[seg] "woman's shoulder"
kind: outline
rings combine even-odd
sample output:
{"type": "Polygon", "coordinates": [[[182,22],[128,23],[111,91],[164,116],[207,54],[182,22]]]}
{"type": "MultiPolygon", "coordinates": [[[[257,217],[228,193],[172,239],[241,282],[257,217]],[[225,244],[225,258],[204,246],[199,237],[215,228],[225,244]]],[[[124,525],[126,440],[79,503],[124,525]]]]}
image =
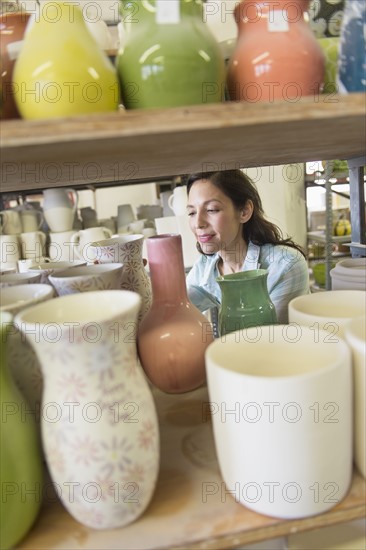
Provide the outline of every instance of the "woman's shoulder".
{"type": "Polygon", "coordinates": [[[260,247],[260,262],[262,266],[267,268],[275,264],[280,264],[289,268],[290,268],[296,265],[298,267],[302,266],[307,268],[307,261],[303,254],[297,249],[288,245],[278,244],[265,244],[260,247]]]}

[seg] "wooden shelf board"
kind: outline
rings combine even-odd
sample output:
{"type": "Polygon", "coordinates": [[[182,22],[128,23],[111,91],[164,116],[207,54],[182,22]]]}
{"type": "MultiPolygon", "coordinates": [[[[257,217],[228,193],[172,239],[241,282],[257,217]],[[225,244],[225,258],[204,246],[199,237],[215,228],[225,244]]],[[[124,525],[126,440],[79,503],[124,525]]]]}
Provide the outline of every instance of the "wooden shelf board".
{"type": "Polygon", "coordinates": [[[365,503],[366,481],[355,471],[350,489],[346,497],[331,510],[323,514],[307,518],[288,521],[260,515],[238,503],[225,487],[220,473],[215,451],[211,422],[205,413],[209,398],[206,387],[192,392],[179,395],[167,395],[154,389],[153,393],[158,410],[161,440],[161,461],[159,478],[153,498],[148,508],[139,519],[124,528],[105,531],[92,530],[78,523],[69,515],[56,498],[47,500],[34,527],[17,548],[30,550],[53,549],[73,550],[78,549],[108,550],[117,549],[139,550],[166,549],[229,549],[237,546],[331,525],[364,517],[366,512],[365,503]]]}
{"type": "Polygon", "coordinates": [[[278,101],[271,103],[254,103],[234,102],[167,109],[138,110],[61,119],[29,121],[21,120],[2,121],[0,134],[1,154],[1,192],[7,192],[38,189],[68,185],[95,185],[106,182],[124,184],[189,173],[195,171],[267,166],[323,159],[361,157],[364,153],[366,138],[365,118],[366,112],[365,94],[351,94],[344,96],[327,96],[305,97],[296,102],[278,101]]]}

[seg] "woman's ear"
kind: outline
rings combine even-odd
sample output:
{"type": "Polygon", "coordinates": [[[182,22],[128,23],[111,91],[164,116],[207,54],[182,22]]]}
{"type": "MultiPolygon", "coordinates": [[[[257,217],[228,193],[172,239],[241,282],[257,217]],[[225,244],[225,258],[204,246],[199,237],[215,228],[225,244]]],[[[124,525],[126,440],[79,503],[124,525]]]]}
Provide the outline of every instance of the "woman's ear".
{"type": "Polygon", "coordinates": [[[252,201],[248,199],[245,205],[241,210],[241,220],[240,218],[241,223],[245,223],[249,221],[249,220],[252,216],[253,212],[253,203],[252,201]]]}

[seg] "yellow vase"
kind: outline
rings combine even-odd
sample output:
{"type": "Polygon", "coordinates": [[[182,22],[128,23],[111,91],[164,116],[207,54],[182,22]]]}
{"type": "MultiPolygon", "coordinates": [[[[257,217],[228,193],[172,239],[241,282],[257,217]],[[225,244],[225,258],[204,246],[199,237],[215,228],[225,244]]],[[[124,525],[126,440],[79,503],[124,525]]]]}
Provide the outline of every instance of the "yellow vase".
{"type": "Polygon", "coordinates": [[[112,111],[118,109],[119,97],[119,87],[115,69],[107,56],[101,49],[87,28],[80,10],[74,3],[56,2],[41,3],[39,14],[31,20],[23,46],[15,65],[13,79],[16,102],[22,117],[28,119],[42,119],[112,111]]]}

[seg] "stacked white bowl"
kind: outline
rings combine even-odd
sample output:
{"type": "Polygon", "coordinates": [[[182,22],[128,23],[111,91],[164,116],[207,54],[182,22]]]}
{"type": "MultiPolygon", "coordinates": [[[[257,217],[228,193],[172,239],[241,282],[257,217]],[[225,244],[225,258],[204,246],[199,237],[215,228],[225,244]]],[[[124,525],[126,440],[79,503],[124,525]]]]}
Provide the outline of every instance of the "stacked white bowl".
{"type": "Polygon", "coordinates": [[[336,265],[330,272],[332,286],[332,290],[366,290],[366,258],[351,258],[342,260],[336,264],[336,265]]]}

